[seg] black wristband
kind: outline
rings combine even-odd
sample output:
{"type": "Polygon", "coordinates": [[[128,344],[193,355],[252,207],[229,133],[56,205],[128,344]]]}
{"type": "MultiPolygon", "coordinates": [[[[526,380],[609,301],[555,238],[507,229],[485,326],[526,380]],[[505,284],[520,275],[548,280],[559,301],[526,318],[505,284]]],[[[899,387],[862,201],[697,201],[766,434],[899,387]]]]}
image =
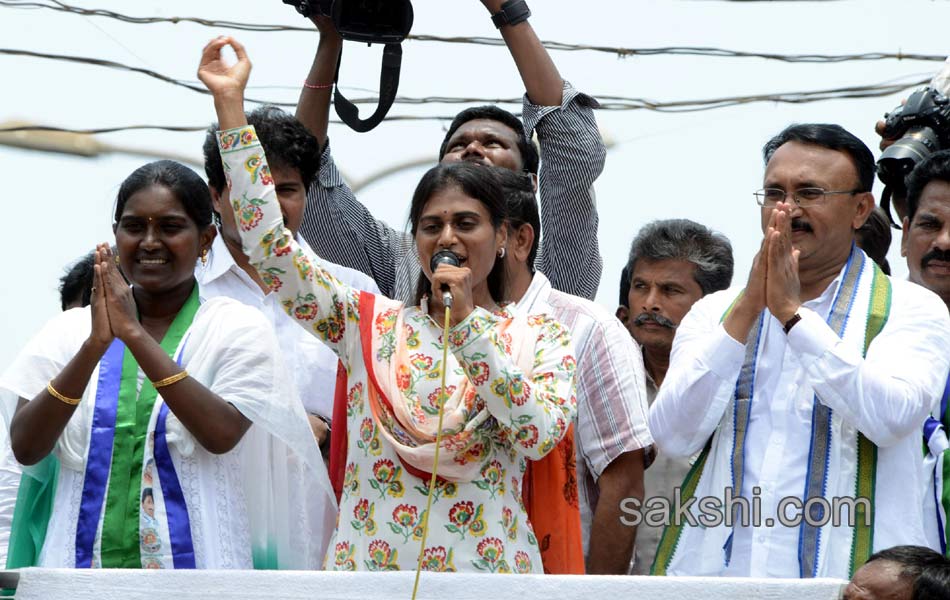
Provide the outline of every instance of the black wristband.
{"type": "Polygon", "coordinates": [[[784,324],[783,328],[786,335],[789,333],[793,326],[799,322],[802,318],[800,314],[797,312],[784,324]]]}
{"type": "Polygon", "coordinates": [[[525,0],[508,0],[500,6],[500,11],[492,15],[492,21],[498,29],[507,25],[516,25],[525,21],[531,16],[531,12],[525,0]]]}

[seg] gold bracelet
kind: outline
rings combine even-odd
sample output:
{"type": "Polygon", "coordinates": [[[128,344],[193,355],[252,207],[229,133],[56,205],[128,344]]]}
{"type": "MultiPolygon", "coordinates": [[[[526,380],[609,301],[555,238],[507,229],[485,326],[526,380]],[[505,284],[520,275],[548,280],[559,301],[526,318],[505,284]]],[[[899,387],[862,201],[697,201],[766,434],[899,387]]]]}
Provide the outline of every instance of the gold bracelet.
{"type": "Polygon", "coordinates": [[[180,381],[188,377],[189,376],[187,371],[183,369],[183,370],[178,373],[165,378],[158,381],[152,382],[153,387],[157,389],[171,385],[180,381]]]}
{"type": "Polygon", "coordinates": [[[81,398],[77,399],[70,398],[62,394],[55,389],[52,385],[52,381],[51,379],[47,386],[47,390],[49,394],[66,404],[73,406],[79,405],[81,398]]]}

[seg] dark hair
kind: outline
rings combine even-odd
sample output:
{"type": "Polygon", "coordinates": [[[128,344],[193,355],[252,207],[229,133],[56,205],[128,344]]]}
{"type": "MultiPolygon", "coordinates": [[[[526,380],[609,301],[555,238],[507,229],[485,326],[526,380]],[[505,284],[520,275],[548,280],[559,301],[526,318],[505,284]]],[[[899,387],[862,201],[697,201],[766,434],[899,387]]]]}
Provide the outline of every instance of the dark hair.
{"type": "Polygon", "coordinates": [[[915,581],[926,568],[946,566],[947,560],[941,553],[926,547],[911,545],[901,545],[882,550],[871,555],[865,564],[880,560],[897,563],[901,567],[900,577],[915,581]]]}
{"type": "MultiPolygon", "coordinates": [[[[260,142],[265,149],[269,165],[294,169],[299,172],[305,188],[309,186],[316,176],[320,165],[320,150],[318,141],[295,117],[274,106],[266,105],[246,114],[247,122],[254,127],[260,142]]],[[[214,123],[208,129],[203,148],[206,175],[210,186],[220,194],[226,186],[226,180],[217,141],[218,124],[214,123]]]]}
{"type": "Polygon", "coordinates": [[[945,150],[930,155],[914,167],[905,179],[907,190],[907,218],[912,221],[918,209],[921,194],[926,185],[935,180],[942,181],[950,183],[950,150],[945,150]]]}
{"type": "Polygon", "coordinates": [[[792,124],[767,142],[763,148],[763,155],[766,165],[779,147],[788,142],[797,142],[816,145],[833,150],[842,151],[849,155],[856,169],[859,181],[858,186],[860,192],[871,192],[874,181],[876,166],[872,152],[861,140],[837,124],[792,124]]]}
{"type": "Polygon", "coordinates": [[[170,190],[181,203],[184,209],[201,231],[212,223],[212,208],[211,197],[207,186],[198,174],[189,168],[177,162],[169,160],[161,160],[144,165],[137,169],[124,180],[118,192],[114,217],[116,223],[120,220],[127,202],[132,195],[153,185],[160,185],[170,190]]]}
{"type": "Polygon", "coordinates": [[[641,258],[649,261],[672,260],[683,260],[695,264],[694,278],[701,288],[703,295],[729,288],[732,279],[734,264],[731,243],[724,235],[717,233],[698,223],[684,219],[655,220],[644,226],[638,233],[632,244],[627,265],[628,277],[632,278],[636,261],[641,258]]]}
{"type": "Polygon", "coordinates": [[[630,277],[630,271],[629,266],[625,265],[622,270],[620,279],[619,292],[619,305],[629,308],[630,277]]]}
{"type": "Polygon", "coordinates": [[[153,488],[148,487],[143,489],[142,492],[141,498],[141,502],[145,503],[144,502],[146,498],[152,498],[154,501],[153,488]]]}
{"type": "Polygon", "coordinates": [[[886,256],[892,240],[891,227],[887,216],[880,207],[875,207],[865,222],[856,232],[856,243],[873,261],[879,265],[885,274],[890,275],[891,271],[886,256]]]}
{"type": "MultiPolygon", "coordinates": [[[[446,189],[457,187],[466,195],[480,201],[485,207],[490,216],[491,222],[496,231],[503,226],[507,217],[507,212],[504,192],[494,170],[476,164],[461,162],[438,164],[425,173],[417,186],[412,199],[409,218],[412,236],[415,236],[422,213],[430,198],[435,194],[446,189]]],[[[488,287],[492,298],[499,302],[505,299],[506,274],[503,260],[496,258],[494,266],[487,278],[488,287]]],[[[423,273],[419,278],[415,302],[420,302],[422,297],[431,293],[431,284],[423,273]]]]}
{"type": "Polygon", "coordinates": [[[459,127],[471,120],[482,119],[497,121],[513,130],[516,135],[518,148],[521,154],[523,171],[534,174],[538,173],[540,159],[538,149],[532,140],[528,139],[522,122],[512,113],[493,105],[486,105],[466,109],[457,114],[451,123],[439,150],[439,161],[443,159],[448,149],[448,143],[459,127]]]}
{"type": "Polygon", "coordinates": [[[534,189],[534,180],[528,175],[497,167],[489,167],[498,179],[504,191],[507,209],[507,224],[514,231],[526,224],[531,226],[534,232],[534,239],[527,261],[528,267],[533,270],[536,259],[541,237],[541,224],[538,205],[534,189]]]}
{"type": "Polygon", "coordinates": [[[912,600],[947,600],[950,596],[950,561],[946,561],[943,565],[937,565],[925,567],[915,581],[913,587],[912,596],[912,600]]]}
{"type": "Polygon", "coordinates": [[[95,251],[91,251],[77,260],[69,266],[64,274],[60,279],[60,285],[59,289],[62,309],[64,311],[72,304],[79,302],[82,307],[88,306],[91,301],[91,292],[94,276],[95,251]]]}

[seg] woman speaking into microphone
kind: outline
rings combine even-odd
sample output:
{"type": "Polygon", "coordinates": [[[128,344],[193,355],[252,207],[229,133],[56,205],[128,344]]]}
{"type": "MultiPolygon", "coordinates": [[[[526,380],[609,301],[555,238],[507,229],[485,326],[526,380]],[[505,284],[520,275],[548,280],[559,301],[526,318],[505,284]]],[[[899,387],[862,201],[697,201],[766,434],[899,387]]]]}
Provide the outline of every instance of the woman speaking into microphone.
{"type": "Polygon", "coordinates": [[[490,168],[460,163],[437,166],[425,174],[411,199],[410,220],[423,271],[416,307],[352,289],[327,274],[318,258],[304,252],[285,228],[263,149],[245,118],[242,98],[251,66],[242,45],[223,36],[211,41],[204,49],[197,75],[212,93],[221,129],[219,144],[245,252],[271,290],[279,295],[290,316],[337,352],[348,374],[344,424],[333,421],[335,437],[345,430],[345,470],[337,528],[327,553],[326,568],[333,570],[413,570],[542,573],[539,547],[522,502],[522,484],[528,461],[544,458],[564,436],[575,414],[574,361],[567,331],[545,316],[518,319],[498,304],[503,298],[506,235],[504,195],[490,168]],[[458,266],[442,263],[431,269],[432,257],[442,251],[454,253],[458,266]],[[232,67],[223,62],[220,51],[229,44],[239,59],[232,67]],[[443,289],[452,296],[451,311],[444,306],[443,289]]]}

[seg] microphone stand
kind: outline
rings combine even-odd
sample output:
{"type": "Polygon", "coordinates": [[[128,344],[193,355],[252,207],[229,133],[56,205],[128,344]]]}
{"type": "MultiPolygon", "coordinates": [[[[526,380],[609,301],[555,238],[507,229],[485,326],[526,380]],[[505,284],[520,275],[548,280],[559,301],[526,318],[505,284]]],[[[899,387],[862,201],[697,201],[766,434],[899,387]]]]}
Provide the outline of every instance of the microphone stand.
{"type": "Polygon", "coordinates": [[[428,532],[429,519],[437,476],[437,471],[442,435],[444,408],[446,397],[446,383],[448,343],[448,334],[450,327],[450,317],[452,301],[452,297],[449,291],[444,291],[443,298],[445,309],[443,332],[443,349],[441,383],[439,397],[438,425],[437,430],[433,463],[430,480],[428,486],[426,509],[423,515],[422,524],[422,532],[414,584],[411,599],[416,600],[419,584],[428,532]]]}

